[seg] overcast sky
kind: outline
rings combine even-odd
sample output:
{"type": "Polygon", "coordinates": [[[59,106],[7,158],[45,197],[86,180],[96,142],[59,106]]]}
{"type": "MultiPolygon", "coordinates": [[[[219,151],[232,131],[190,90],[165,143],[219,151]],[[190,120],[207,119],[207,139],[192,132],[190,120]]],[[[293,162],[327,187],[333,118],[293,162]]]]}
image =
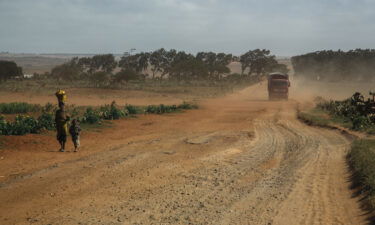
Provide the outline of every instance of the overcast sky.
{"type": "Polygon", "coordinates": [[[260,48],[270,49],[276,55],[287,56],[325,49],[375,48],[375,0],[0,0],[0,51],[35,53],[121,53],[135,47],[138,51],[150,51],[163,47],[168,49],[173,48],[193,53],[200,51],[209,51],[239,54],[251,49],[260,48]]]}

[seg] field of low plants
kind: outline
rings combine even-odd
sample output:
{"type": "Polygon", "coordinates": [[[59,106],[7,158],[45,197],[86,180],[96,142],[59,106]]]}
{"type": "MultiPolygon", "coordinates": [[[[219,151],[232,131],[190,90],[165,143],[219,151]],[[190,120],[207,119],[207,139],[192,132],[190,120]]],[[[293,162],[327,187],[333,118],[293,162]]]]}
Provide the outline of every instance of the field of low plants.
{"type": "MultiPolygon", "coordinates": [[[[13,114],[17,114],[13,120],[6,120],[5,117],[0,115],[0,135],[22,135],[30,133],[39,133],[45,130],[53,130],[55,127],[54,116],[57,106],[49,103],[44,106],[36,105],[30,105],[26,103],[4,103],[0,105],[6,109],[3,113],[13,114]],[[39,117],[33,117],[27,114],[30,112],[39,112],[39,117]]],[[[66,110],[70,117],[76,119],[83,124],[99,124],[104,120],[117,120],[119,119],[133,116],[137,114],[161,114],[175,112],[190,109],[195,109],[199,107],[195,104],[184,102],[179,105],[164,105],[162,104],[158,105],[138,106],[130,105],[120,106],[113,102],[110,104],[99,107],[77,107],[73,105],[68,105],[66,110]]]]}
{"type": "Polygon", "coordinates": [[[30,104],[23,102],[15,102],[11,103],[0,103],[0,114],[9,114],[22,113],[37,112],[41,110],[42,108],[42,106],[37,104],[30,104]]]}

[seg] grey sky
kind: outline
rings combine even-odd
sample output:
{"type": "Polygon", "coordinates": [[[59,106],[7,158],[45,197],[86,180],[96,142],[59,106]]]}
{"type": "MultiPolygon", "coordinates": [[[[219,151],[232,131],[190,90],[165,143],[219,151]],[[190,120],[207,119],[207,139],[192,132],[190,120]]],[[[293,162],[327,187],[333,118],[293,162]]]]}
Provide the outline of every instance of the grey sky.
{"type": "Polygon", "coordinates": [[[163,47],[168,49],[173,48],[190,52],[205,51],[225,52],[239,54],[253,48],[266,48],[278,55],[291,55],[325,49],[375,48],[375,0],[185,0],[0,0],[0,51],[40,53],[121,53],[134,47],[139,51],[150,51],[163,47]]]}

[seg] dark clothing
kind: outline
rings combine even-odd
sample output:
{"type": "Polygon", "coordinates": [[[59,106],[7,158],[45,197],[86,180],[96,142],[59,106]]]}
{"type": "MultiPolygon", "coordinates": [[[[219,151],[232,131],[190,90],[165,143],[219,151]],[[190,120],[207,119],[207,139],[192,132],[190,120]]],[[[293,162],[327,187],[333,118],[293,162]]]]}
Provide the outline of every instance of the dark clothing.
{"type": "Polygon", "coordinates": [[[55,118],[56,127],[57,133],[57,137],[58,141],[62,142],[66,142],[66,137],[68,133],[68,126],[67,122],[69,121],[69,118],[63,110],[60,109],[56,111],[55,118]]]}
{"type": "Polygon", "coordinates": [[[57,140],[60,142],[66,142],[67,140],[67,135],[65,134],[61,134],[57,133],[57,140]]]}
{"type": "Polygon", "coordinates": [[[78,136],[80,134],[81,130],[80,126],[77,124],[72,124],[69,129],[69,134],[70,132],[71,136],[78,136]]]}
{"type": "Polygon", "coordinates": [[[74,144],[75,147],[79,147],[80,143],[79,137],[81,130],[80,126],[76,123],[77,124],[72,124],[69,129],[69,132],[72,138],[72,140],[74,144]]]}

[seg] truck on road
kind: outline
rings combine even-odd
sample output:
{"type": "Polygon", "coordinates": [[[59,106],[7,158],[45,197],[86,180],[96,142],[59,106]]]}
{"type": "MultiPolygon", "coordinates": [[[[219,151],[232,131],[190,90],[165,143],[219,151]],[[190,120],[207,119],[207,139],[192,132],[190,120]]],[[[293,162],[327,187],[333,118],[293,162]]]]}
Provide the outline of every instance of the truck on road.
{"type": "Polygon", "coordinates": [[[280,99],[288,99],[290,83],[288,75],[283,73],[277,72],[273,73],[268,74],[268,88],[269,100],[280,99]]]}

